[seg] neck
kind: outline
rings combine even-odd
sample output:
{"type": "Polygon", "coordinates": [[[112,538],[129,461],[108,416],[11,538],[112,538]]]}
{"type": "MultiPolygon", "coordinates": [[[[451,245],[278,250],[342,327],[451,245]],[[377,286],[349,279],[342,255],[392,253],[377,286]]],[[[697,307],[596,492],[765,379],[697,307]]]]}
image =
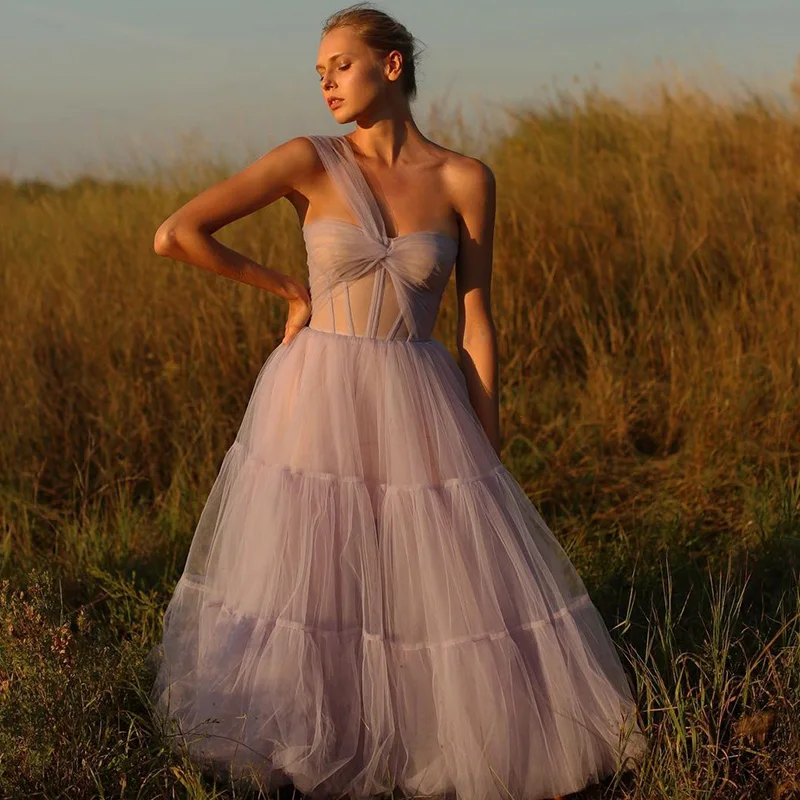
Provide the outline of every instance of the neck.
{"type": "Polygon", "coordinates": [[[365,158],[375,158],[387,166],[393,166],[404,148],[411,144],[424,142],[425,138],[417,126],[409,111],[408,113],[389,116],[366,123],[359,121],[355,131],[347,138],[365,158]]]}

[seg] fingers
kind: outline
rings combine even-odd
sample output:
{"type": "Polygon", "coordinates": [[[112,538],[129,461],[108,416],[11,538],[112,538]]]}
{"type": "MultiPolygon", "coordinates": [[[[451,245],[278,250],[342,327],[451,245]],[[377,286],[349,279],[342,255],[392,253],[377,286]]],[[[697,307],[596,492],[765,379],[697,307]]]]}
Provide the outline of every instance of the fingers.
{"type": "Polygon", "coordinates": [[[301,330],[303,326],[298,326],[294,324],[286,323],[284,336],[280,344],[288,344],[297,334],[301,330]]]}

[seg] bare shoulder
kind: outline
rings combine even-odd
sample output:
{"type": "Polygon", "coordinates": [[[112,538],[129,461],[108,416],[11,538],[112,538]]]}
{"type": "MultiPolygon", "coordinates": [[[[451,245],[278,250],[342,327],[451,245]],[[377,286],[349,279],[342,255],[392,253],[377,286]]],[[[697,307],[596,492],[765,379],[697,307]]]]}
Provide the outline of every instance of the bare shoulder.
{"type": "Polygon", "coordinates": [[[260,181],[265,185],[271,182],[278,182],[284,194],[296,191],[302,191],[309,183],[315,181],[324,168],[316,148],[312,141],[306,136],[297,136],[281,143],[266,152],[245,171],[250,173],[253,179],[260,181]]]}
{"type": "Polygon", "coordinates": [[[272,160],[277,160],[283,164],[285,174],[289,179],[288,184],[294,190],[307,179],[316,175],[323,168],[322,163],[316,148],[310,139],[305,136],[297,136],[282,143],[265,155],[272,160]]]}
{"type": "Polygon", "coordinates": [[[462,251],[466,252],[470,242],[491,242],[496,208],[496,186],[495,177],[490,167],[479,159],[442,146],[438,145],[442,169],[442,185],[447,193],[450,204],[459,221],[459,226],[462,233],[462,251]]]}
{"type": "Polygon", "coordinates": [[[478,158],[472,157],[447,148],[442,148],[443,162],[443,178],[448,189],[455,209],[461,214],[468,209],[474,209],[493,202],[495,191],[495,177],[490,167],[478,158]]]}

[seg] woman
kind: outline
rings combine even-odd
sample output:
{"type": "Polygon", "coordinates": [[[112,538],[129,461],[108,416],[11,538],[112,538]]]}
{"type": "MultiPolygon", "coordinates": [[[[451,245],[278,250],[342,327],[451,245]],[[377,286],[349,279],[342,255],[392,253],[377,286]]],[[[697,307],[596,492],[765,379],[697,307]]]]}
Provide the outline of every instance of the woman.
{"type": "Polygon", "coordinates": [[[500,461],[496,339],[490,308],[494,200],[494,176],[483,163],[439,146],[422,135],[409,110],[415,91],[415,40],[400,23],[367,4],[336,13],[325,23],[316,65],[324,99],[338,123],[356,123],[349,135],[300,137],[284,143],[238,174],[200,194],[165,221],[155,236],[156,252],[273,292],[289,302],[284,339],[261,368],[242,423],[201,514],[183,573],[167,609],[152,696],[160,713],[178,723],[194,759],[241,775],[249,769],[270,788],[292,781],[305,794],[363,797],[399,790],[416,795],[454,794],[459,798],[550,798],[577,791],[643,752],[629,685],[607,630],[568,558],[522,490],[500,461]],[[310,287],[220,245],[212,236],[222,226],[285,196],[297,210],[308,252],[310,287]],[[444,288],[455,266],[459,311],[458,344],[461,367],[431,334],[444,288]]]}

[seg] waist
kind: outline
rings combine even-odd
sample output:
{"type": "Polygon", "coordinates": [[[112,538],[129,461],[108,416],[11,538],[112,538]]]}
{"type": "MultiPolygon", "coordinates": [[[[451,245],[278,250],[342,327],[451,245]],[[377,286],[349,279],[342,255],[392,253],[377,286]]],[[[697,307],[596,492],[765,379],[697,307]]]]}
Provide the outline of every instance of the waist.
{"type": "Polygon", "coordinates": [[[333,331],[313,326],[313,321],[301,330],[301,334],[306,330],[314,336],[335,338],[339,340],[347,340],[357,343],[374,343],[392,345],[416,345],[430,343],[436,340],[430,337],[426,338],[383,338],[379,336],[369,336],[337,331],[333,331]]]}

